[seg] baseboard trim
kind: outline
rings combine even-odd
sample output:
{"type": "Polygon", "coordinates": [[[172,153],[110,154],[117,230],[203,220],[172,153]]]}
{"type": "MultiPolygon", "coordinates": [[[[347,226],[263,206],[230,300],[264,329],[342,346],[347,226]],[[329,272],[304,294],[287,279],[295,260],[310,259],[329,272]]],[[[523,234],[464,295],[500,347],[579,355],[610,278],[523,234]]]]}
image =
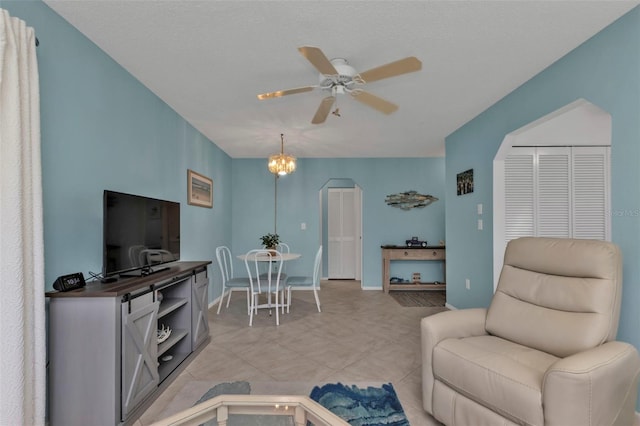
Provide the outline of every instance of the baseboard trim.
{"type": "Polygon", "coordinates": [[[459,309],[454,306],[448,303],[445,303],[445,307],[446,307],[451,310],[457,310],[459,309]]]}
{"type": "Polygon", "coordinates": [[[228,291],[224,293],[217,298],[210,302],[209,301],[208,308],[210,309],[214,306],[218,304],[218,302],[226,296],[230,290],[228,290],[228,291]]]}

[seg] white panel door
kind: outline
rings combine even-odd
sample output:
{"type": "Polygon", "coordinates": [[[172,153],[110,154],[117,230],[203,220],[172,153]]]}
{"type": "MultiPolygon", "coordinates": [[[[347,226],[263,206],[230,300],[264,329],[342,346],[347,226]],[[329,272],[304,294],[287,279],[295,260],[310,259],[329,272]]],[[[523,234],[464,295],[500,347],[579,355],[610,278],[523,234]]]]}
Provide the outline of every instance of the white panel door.
{"type": "Polygon", "coordinates": [[[356,239],[357,231],[356,210],[355,205],[356,199],[355,190],[352,188],[328,188],[328,195],[328,275],[329,279],[356,279],[356,239]]]}

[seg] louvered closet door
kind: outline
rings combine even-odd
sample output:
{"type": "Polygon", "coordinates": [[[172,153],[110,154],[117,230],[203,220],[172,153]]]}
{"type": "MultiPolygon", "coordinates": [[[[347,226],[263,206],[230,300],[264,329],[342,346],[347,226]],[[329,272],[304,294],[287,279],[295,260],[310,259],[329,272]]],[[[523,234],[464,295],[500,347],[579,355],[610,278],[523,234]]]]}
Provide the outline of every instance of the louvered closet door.
{"type": "Polygon", "coordinates": [[[531,236],[535,235],[534,201],[534,174],[535,152],[535,148],[518,148],[516,154],[509,155],[505,160],[505,238],[506,242],[524,236],[531,236]]]}
{"type": "Polygon", "coordinates": [[[537,148],[537,188],[535,197],[536,203],[536,236],[547,237],[556,237],[567,238],[571,236],[570,166],[570,147],[560,147],[558,148],[537,148]]]}
{"type": "Polygon", "coordinates": [[[610,240],[610,216],[607,214],[610,208],[609,189],[610,185],[609,149],[601,147],[574,147],[572,168],[573,180],[573,238],[605,240],[610,240]]]}
{"type": "Polygon", "coordinates": [[[505,242],[524,236],[537,236],[610,240],[610,219],[606,212],[610,209],[609,194],[609,147],[530,147],[513,149],[513,153],[505,159],[505,242]]]}

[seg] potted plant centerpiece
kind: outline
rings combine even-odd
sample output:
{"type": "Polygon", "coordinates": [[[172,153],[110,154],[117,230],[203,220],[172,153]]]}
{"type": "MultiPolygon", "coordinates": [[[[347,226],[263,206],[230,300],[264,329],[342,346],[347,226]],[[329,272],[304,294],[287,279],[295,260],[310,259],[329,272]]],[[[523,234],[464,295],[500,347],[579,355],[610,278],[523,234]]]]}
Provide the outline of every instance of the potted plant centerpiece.
{"type": "Polygon", "coordinates": [[[262,244],[265,248],[265,249],[272,250],[276,250],[277,246],[279,243],[279,235],[277,234],[267,233],[269,234],[264,235],[260,237],[262,244]]]}

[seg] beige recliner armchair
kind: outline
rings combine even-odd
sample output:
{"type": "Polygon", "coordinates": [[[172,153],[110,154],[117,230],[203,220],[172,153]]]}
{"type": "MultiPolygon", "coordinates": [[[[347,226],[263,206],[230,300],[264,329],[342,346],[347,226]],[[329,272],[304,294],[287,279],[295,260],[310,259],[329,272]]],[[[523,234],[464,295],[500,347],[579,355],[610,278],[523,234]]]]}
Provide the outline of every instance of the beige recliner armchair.
{"type": "Polygon", "coordinates": [[[617,245],[601,241],[527,237],[509,241],[497,289],[488,309],[468,309],[443,312],[422,319],[423,406],[425,410],[445,425],[535,425],[582,426],[633,425],[640,367],[638,352],[632,345],[615,340],[618,325],[622,287],[622,257],[617,245]]]}

